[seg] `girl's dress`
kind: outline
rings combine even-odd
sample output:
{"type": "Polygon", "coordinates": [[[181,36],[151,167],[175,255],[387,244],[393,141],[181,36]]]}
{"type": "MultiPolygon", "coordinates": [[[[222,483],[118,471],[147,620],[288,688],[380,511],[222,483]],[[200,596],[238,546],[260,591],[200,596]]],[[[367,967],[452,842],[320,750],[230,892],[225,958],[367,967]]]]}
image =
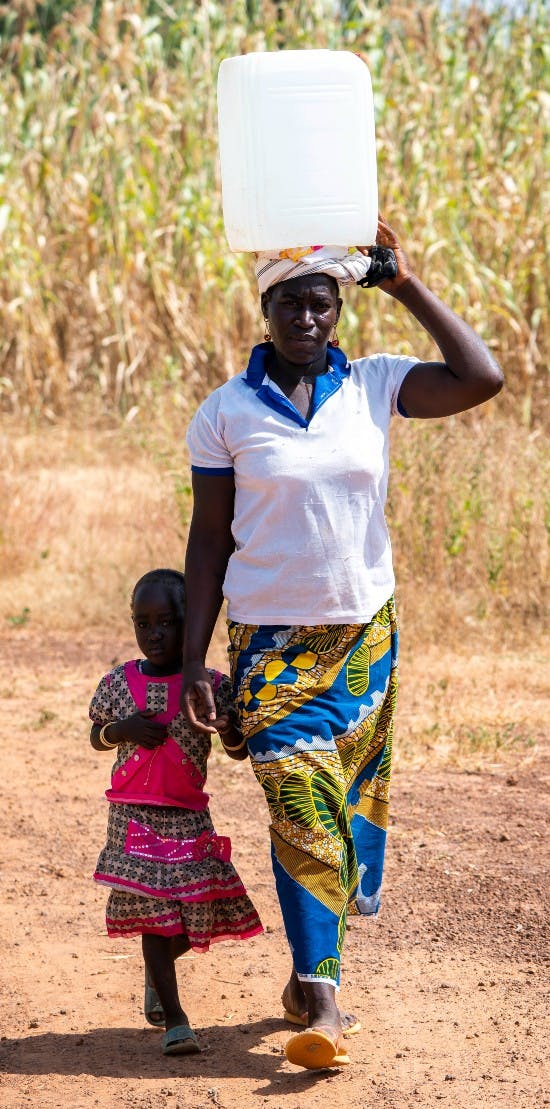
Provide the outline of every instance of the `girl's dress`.
{"type": "MultiPolygon", "coordinates": [[[[95,880],[111,887],[106,913],[107,931],[111,937],[137,934],[186,935],[193,950],[206,951],[212,941],[249,938],[262,932],[261,922],[230,859],[230,838],[216,835],[208,808],[209,795],[204,792],[208,757],[211,747],[210,737],[193,732],[179,708],[182,674],[158,677],[142,674],[141,661],[130,661],[116,667],[102,678],[90,704],[90,719],[99,726],[150,708],[157,721],[171,726],[164,744],[151,750],[130,742],[120,743],[112,770],[111,788],[105,792],[110,802],[106,844],[101,852],[94,875],[95,880]]],[[[227,711],[231,688],[230,679],[211,670],[218,715],[227,711]]]]}

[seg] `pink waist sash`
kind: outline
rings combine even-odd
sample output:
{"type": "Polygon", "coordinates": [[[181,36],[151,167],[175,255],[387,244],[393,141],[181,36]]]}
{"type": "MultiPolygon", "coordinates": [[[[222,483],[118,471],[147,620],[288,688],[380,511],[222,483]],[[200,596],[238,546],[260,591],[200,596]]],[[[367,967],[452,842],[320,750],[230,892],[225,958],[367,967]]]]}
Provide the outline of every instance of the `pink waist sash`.
{"type": "Polygon", "coordinates": [[[179,840],[161,836],[148,827],[134,820],[129,820],[125,844],[125,853],[135,857],[147,858],[156,861],[167,863],[196,862],[209,858],[214,858],[229,862],[231,854],[231,845],[229,837],[217,836],[215,832],[205,831],[197,839],[179,840]]]}

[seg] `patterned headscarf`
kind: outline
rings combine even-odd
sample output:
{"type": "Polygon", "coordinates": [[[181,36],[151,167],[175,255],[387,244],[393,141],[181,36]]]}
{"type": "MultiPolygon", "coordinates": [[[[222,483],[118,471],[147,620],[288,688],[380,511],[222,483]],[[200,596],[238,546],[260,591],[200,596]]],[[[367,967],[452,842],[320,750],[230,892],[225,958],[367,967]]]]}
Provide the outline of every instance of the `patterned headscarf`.
{"type": "Polygon", "coordinates": [[[371,259],[354,248],[335,246],[314,246],[309,247],[257,253],[255,271],[258,282],[260,295],[275,284],[303,275],[324,274],[330,275],[341,285],[345,285],[355,283],[365,277],[371,265],[371,259]]]}

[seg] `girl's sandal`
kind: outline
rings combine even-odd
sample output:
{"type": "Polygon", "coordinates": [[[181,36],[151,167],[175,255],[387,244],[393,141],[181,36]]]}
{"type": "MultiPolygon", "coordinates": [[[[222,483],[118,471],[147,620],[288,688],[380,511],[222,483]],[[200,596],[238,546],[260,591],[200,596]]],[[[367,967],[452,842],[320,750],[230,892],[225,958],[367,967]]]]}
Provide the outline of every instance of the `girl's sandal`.
{"type": "Polygon", "coordinates": [[[147,968],[145,969],[144,1015],[147,1022],[152,1026],[156,1028],[164,1028],[165,1024],[165,1015],[158,995],[150,980],[147,968]]]}
{"type": "Polygon", "coordinates": [[[189,1025],[183,1024],[172,1028],[163,1035],[161,1043],[163,1055],[169,1055],[192,1054],[199,1053],[201,1049],[195,1034],[189,1025]]]}

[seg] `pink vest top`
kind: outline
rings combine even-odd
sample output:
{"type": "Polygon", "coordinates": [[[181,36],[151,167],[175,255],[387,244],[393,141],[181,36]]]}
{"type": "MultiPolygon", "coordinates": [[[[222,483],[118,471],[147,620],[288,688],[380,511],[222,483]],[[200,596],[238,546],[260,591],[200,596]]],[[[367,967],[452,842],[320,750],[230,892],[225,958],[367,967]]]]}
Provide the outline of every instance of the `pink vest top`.
{"type": "MultiPolygon", "coordinates": [[[[205,780],[190,759],[172,736],[168,735],[164,744],[151,750],[138,745],[123,765],[112,774],[110,789],[106,791],[107,800],[114,802],[179,807],[195,810],[203,810],[208,806],[209,796],[203,789],[205,780]]],[[[139,712],[146,709],[146,685],[134,661],[125,663],[125,675],[130,692],[139,712]]],[[[181,687],[181,678],[168,684],[168,710],[155,714],[155,720],[161,723],[169,724],[179,712],[179,702],[181,687]]],[[[214,693],[223,675],[216,671],[214,678],[214,693]]]]}

